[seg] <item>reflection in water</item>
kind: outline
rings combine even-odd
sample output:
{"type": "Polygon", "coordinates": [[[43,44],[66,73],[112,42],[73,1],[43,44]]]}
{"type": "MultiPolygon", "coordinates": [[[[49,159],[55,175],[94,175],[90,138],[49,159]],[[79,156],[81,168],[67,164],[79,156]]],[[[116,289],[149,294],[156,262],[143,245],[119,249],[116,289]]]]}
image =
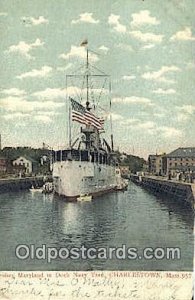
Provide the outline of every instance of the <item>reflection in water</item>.
{"type": "Polygon", "coordinates": [[[56,196],[30,192],[10,193],[0,195],[0,226],[1,230],[0,237],[1,242],[0,251],[0,269],[3,270],[192,270],[193,260],[193,212],[188,208],[177,204],[175,200],[152,195],[130,182],[128,191],[124,192],[109,194],[93,200],[92,202],[79,203],[69,203],[56,196]],[[133,260],[127,259],[118,260],[114,258],[111,260],[100,259],[86,260],[77,260],[71,261],[70,259],[62,260],[58,259],[49,264],[44,260],[32,260],[28,259],[24,261],[17,259],[14,255],[16,244],[33,244],[38,247],[45,243],[47,247],[68,247],[66,248],[86,246],[87,247],[120,247],[124,244],[128,247],[137,247],[140,253],[146,247],[180,247],[181,251],[181,260],[133,260]]]}

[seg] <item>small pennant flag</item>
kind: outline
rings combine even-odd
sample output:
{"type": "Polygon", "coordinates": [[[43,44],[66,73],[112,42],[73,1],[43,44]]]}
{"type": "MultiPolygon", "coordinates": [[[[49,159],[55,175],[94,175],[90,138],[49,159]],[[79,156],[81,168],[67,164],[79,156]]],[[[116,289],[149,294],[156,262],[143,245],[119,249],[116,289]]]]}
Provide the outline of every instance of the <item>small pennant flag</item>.
{"type": "Polygon", "coordinates": [[[80,46],[84,46],[84,47],[88,45],[88,40],[86,39],[84,40],[83,40],[81,44],[80,45],[80,46]]]}

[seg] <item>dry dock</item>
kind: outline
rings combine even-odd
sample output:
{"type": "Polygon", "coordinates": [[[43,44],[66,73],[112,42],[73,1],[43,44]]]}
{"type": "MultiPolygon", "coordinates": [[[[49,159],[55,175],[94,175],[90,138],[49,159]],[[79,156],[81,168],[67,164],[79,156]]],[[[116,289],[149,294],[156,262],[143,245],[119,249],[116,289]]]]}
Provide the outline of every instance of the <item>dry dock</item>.
{"type": "Polygon", "coordinates": [[[185,205],[189,205],[193,210],[195,207],[195,183],[189,183],[172,180],[167,180],[166,178],[154,176],[140,176],[132,174],[130,176],[130,180],[131,180],[135,183],[152,192],[152,193],[169,195],[169,196],[173,197],[178,201],[185,205]]]}

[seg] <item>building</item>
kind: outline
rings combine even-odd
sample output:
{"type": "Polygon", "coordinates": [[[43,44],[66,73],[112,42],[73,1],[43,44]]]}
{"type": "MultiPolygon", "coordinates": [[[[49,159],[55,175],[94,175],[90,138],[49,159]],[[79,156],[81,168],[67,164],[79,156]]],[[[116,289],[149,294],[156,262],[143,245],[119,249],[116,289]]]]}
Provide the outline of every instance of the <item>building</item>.
{"type": "Polygon", "coordinates": [[[165,175],[166,173],[166,154],[160,154],[162,155],[155,154],[157,155],[149,155],[148,160],[148,169],[149,173],[156,175],[165,175]]]}
{"type": "Polygon", "coordinates": [[[27,174],[31,174],[35,172],[36,172],[37,168],[37,162],[31,158],[25,156],[21,156],[19,157],[13,161],[13,167],[16,173],[17,172],[21,172],[27,174]]]}
{"type": "Polygon", "coordinates": [[[6,157],[2,156],[0,156],[0,173],[6,173],[8,168],[8,161],[6,157]]]}
{"type": "Polygon", "coordinates": [[[169,174],[171,173],[174,176],[176,173],[181,172],[185,173],[185,172],[189,173],[191,172],[195,172],[195,147],[189,147],[185,148],[179,148],[166,155],[167,161],[166,173],[169,174]]]}
{"type": "Polygon", "coordinates": [[[120,167],[121,175],[126,177],[127,176],[131,173],[130,172],[129,166],[126,165],[122,166],[124,165],[120,165],[120,167]]]}

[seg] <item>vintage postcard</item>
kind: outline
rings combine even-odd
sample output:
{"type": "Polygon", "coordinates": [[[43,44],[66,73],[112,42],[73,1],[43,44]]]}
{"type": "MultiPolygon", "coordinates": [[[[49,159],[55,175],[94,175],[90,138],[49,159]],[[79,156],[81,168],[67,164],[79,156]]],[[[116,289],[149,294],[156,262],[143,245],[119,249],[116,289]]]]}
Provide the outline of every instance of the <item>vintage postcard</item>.
{"type": "Polygon", "coordinates": [[[194,0],[72,0],[0,0],[0,32],[1,36],[0,51],[0,255],[0,299],[54,299],[157,300],[193,300],[194,220],[195,180],[195,101],[194,86],[195,68],[194,55],[195,47],[194,0]]]}

